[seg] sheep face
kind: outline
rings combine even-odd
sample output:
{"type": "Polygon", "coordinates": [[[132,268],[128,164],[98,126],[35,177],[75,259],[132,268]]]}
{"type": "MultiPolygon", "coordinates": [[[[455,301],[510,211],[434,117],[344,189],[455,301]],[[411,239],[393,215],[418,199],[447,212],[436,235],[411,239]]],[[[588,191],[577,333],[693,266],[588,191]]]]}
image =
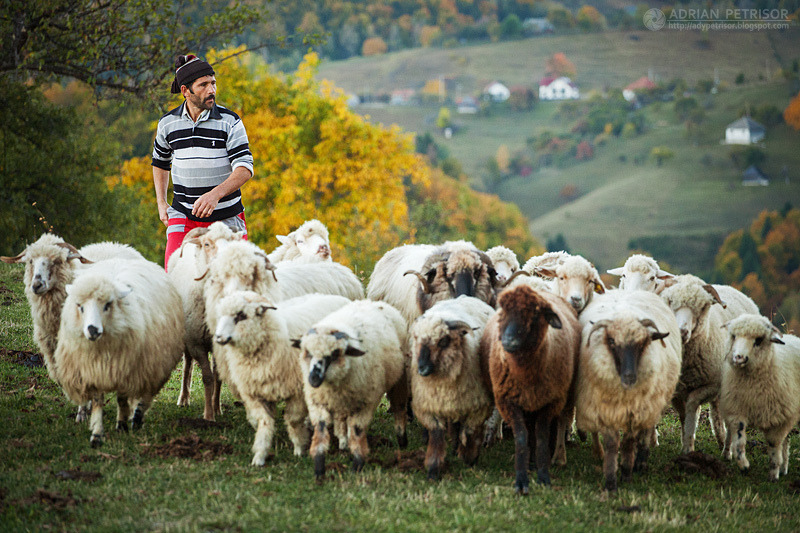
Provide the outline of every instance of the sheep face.
{"type": "Polygon", "coordinates": [[[505,284],[518,269],[516,265],[513,265],[505,261],[494,261],[493,264],[496,274],[496,280],[499,285],[505,284]]]}
{"type": "Polygon", "coordinates": [[[693,333],[712,305],[716,303],[722,303],[719,297],[710,285],[690,284],[679,284],[667,289],[661,294],[675,315],[681,334],[682,342],[686,343],[691,339],[693,333]]]}
{"type": "MultiPolygon", "coordinates": [[[[534,353],[542,343],[549,327],[560,329],[562,325],[561,321],[548,302],[540,296],[531,288],[525,285],[520,285],[502,293],[499,302],[498,329],[500,336],[500,341],[505,351],[513,356],[534,353]]],[[[514,357],[518,364],[523,365],[531,362],[514,357]]]]}
{"type": "Polygon", "coordinates": [[[585,258],[578,256],[571,256],[566,258],[552,270],[548,269],[539,269],[543,276],[556,278],[556,293],[563,298],[579,313],[589,302],[594,292],[603,293],[605,288],[595,268],[585,258]]]}
{"type": "Polygon", "coordinates": [[[50,234],[45,234],[34,243],[29,246],[21,253],[14,257],[0,257],[2,261],[8,263],[25,263],[24,283],[27,289],[33,294],[40,296],[45,294],[57,284],[59,279],[67,278],[71,280],[71,275],[66,272],[72,269],[70,262],[75,259],[88,263],[73,246],[50,234]]]}
{"type": "Polygon", "coordinates": [[[463,365],[463,347],[464,337],[473,330],[469,325],[461,321],[448,321],[435,317],[423,317],[417,319],[414,329],[416,331],[424,331],[424,334],[415,334],[412,342],[413,366],[421,376],[455,376],[459,374],[463,365]]]}
{"type": "Polygon", "coordinates": [[[674,277],[670,273],[660,269],[656,261],[650,257],[639,254],[633,254],[626,262],[624,267],[608,270],[609,274],[620,276],[619,288],[625,290],[640,290],[659,293],[664,287],[663,279],[664,280],[674,277]]]}
{"type": "Polygon", "coordinates": [[[306,257],[315,257],[321,260],[329,260],[331,252],[329,243],[327,239],[327,235],[322,235],[312,231],[314,228],[309,228],[305,231],[298,231],[294,237],[296,245],[301,256],[306,257]]]}
{"type": "Polygon", "coordinates": [[[632,316],[625,316],[612,320],[602,320],[595,323],[589,335],[589,340],[594,333],[603,331],[603,341],[613,361],[623,389],[629,389],[634,387],[638,381],[641,359],[651,342],[665,338],[669,333],[661,333],[653,321],[649,319],[639,320],[632,316]]]}
{"type": "Polygon", "coordinates": [[[218,320],[216,330],[214,334],[214,341],[221,345],[236,345],[244,352],[249,352],[258,344],[259,338],[245,333],[260,332],[261,327],[249,328],[248,321],[260,321],[268,311],[276,309],[267,298],[251,291],[239,291],[231,294],[220,300],[217,309],[218,320]]]}
{"type": "Polygon", "coordinates": [[[124,300],[132,291],[131,287],[123,283],[102,276],[92,279],[80,278],[72,285],[66,285],[67,294],[72,297],[76,307],[72,312],[76,312],[81,326],[81,330],[85,338],[91,341],[96,341],[107,331],[113,330],[113,318],[120,306],[124,305],[124,300]]]}
{"type": "Polygon", "coordinates": [[[764,364],[767,357],[768,348],[770,344],[784,344],[780,337],[780,333],[766,318],[754,315],[743,315],[724,325],[730,334],[728,355],[727,360],[730,365],[736,368],[744,369],[748,367],[754,368],[764,364]]]}
{"type": "Polygon", "coordinates": [[[427,259],[420,272],[409,271],[405,274],[414,274],[420,279],[421,285],[418,291],[418,303],[420,310],[424,312],[438,302],[464,295],[477,297],[494,307],[496,300],[494,288],[496,284],[496,272],[488,256],[484,253],[472,248],[459,248],[452,251],[445,251],[436,253],[427,259]]]}
{"type": "Polygon", "coordinates": [[[211,274],[207,283],[221,287],[221,294],[229,294],[241,290],[257,290],[264,287],[270,287],[275,280],[274,270],[275,268],[264,253],[254,245],[243,242],[230,242],[221,247],[216,258],[212,263],[210,270],[211,274]]]}
{"type": "Polygon", "coordinates": [[[366,353],[361,348],[359,340],[352,337],[347,333],[327,328],[318,330],[313,328],[300,340],[301,356],[301,365],[307,373],[307,378],[310,385],[315,388],[320,387],[326,381],[334,386],[346,378],[349,371],[350,357],[360,357],[366,353]]]}

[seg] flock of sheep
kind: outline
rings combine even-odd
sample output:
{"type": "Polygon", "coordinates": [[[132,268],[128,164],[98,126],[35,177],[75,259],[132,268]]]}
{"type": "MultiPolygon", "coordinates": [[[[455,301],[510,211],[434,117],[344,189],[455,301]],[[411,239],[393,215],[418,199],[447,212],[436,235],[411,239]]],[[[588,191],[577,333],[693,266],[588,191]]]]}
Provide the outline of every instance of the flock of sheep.
{"type": "Polygon", "coordinates": [[[252,465],[263,466],[271,448],[280,404],[295,455],[311,454],[317,479],[322,480],[331,437],[352,454],[354,470],[362,469],[368,454],[367,429],[384,394],[388,399],[400,447],[407,445],[408,404],[428,440],[425,466],[429,479],[438,479],[444,466],[448,437],[461,460],[473,465],[482,445],[491,445],[506,423],[515,436],[515,490],[529,493],[528,471],[535,466],[537,483],[550,484],[549,465],[567,463],[565,440],[573,428],[592,434],[593,451],[603,459],[605,489],[616,491],[619,460],[623,482],[646,467],[650,448],[658,444],[657,424],[670,402],[682,421],[682,452],[692,452],[700,407],[709,402],[714,434],[725,457],[747,470],[746,428],[762,429],[769,448],[769,480],[788,472],[788,433],[800,419],[800,338],[779,332],[748,297],[730,286],[712,285],[694,276],[665,273],[652,258],[637,254],[609,273],[620,277],[619,288],[607,288],[592,264],[581,256],[555,251],[528,259],[522,267],[512,252],[500,245],[485,252],[464,241],[400,246],[388,251],[376,264],[366,289],[350,269],[331,260],[328,230],[313,219],[280,240],[281,246],[268,254],[221,223],[190,232],[168,263],[167,273],[128,245],[106,242],[77,248],[49,233],[4,262],[25,264],[25,290],[33,316],[34,335],[51,377],[78,407],[77,421],[89,420],[92,447],[103,445],[103,406],[106,393],[117,393],[117,430],[139,429],[153,400],[183,356],[183,380],[178,405],[188,405],[193,363],[200,366],[205,395],[204,417],[212,421],[220,412],[220,387],[225,383],[242,402],[255,432],[252,465]]]}

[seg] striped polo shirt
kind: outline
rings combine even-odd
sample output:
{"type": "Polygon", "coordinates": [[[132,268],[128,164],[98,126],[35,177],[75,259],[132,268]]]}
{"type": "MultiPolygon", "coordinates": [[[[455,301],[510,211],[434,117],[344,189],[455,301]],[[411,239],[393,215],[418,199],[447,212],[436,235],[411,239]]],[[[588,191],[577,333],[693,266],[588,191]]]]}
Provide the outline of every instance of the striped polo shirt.
{"type": "Polygon", "coordinates": [[[203,110],[196,124],[190,117],[185,103],[164,115],[158,122],[151,165],[171,172],[173,191],[172,207],[190,220],[206,222],[221,220],[235,216],[244,211],[241,201],[241,193],[238,189],[220,200],[211,217],[199,218],[191,215],[193,204],[198,198],[226,180],[236,166],[244,166],[253,174],[253,158],[249,148],[248,139],[243,123],[237,114],[215,103],[210,110],[203,110]]]}

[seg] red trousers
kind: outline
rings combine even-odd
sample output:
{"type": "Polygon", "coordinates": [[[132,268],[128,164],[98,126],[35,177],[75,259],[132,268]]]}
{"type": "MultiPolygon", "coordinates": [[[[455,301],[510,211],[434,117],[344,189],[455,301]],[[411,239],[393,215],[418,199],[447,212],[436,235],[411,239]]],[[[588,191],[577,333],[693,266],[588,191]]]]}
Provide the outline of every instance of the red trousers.
{"type": "MultiPolygon", "coordinates": [[[[200,227],[209,227],[213,222],[203,222],[190,220],[187,218],[168,218],[167,235],[167,242],[165,254],[165,260],[164,265],[166,271],[169,259],[174,252],[179,249],[183,242],[184,237],[190,230],[200,227]]],[[[236,216],[245,222],[245,216],[243,212],[236,216]]],[[[247,241],[247,233],[242,237],[247,241]]]]}

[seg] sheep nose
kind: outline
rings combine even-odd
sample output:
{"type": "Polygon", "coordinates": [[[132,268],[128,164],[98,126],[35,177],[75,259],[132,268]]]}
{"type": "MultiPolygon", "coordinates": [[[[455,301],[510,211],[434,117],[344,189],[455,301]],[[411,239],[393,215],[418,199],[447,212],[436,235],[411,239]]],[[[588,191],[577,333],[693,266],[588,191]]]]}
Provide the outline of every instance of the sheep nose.
{"type": "Polygon", "coordinates": [[[748,357],[744,355],[740,354],[734,354],[732,358],[732,365],[740,367],[745,366],[748,361],[748,357]]]}
{"type": "Polygon", "coordinates": [[[570,302],[573,308],[580,310],[582,306],[583,302],[582,298],[578,296],[573,296],[571,297],[570,298],[570,302]]]}
{"type": "Polygon", "coordinates": [[[45,285],[39,276],[37,275],[34,279],[33,283],[32,284],[32,289],[35,294],[40,294],[44,291],[45,285]]]}
{"type": "Polygon", "coordinates": [[[229,336],[217,335],[215,337],[215,342],[221,345],[225,345],[229,343],[231,341],[231,337],[229,336]]]}
{"type": "Polygon", "coordinates": [[[689,330],[686,328],[680,328],[681,338],[683,342],[687,342],[689,339],[689,330]]]}
{"type": "Polygon", "coordinates": [[[632,373],[626,373],[621,376],[621,381],[623,388],[627,389],[634,386],[636,384],[637,378],[636,374],[631,372],[632,373]]]}
{"type": "Polygon", "coordinates": [[[434,373],[434,368],[433,364],[429,363],[427,364],[420,364],[418,367],[418,371],[421,376],[425,377],[430,375],[434,373]]]}
{"type": "Polygon", "coordinates": [[[92,341],[96,340],[102,335],[102,331],[95,326],[90,324],[87,328],[88,335],[88,339],[92,341]]]}
{"type": "Polygon", "coordinates": [[[330,254],[330,249],[328,245],[324,244],[321,244],[318,249],[317,254],[323,257],[328,257],[330,254]]]}

